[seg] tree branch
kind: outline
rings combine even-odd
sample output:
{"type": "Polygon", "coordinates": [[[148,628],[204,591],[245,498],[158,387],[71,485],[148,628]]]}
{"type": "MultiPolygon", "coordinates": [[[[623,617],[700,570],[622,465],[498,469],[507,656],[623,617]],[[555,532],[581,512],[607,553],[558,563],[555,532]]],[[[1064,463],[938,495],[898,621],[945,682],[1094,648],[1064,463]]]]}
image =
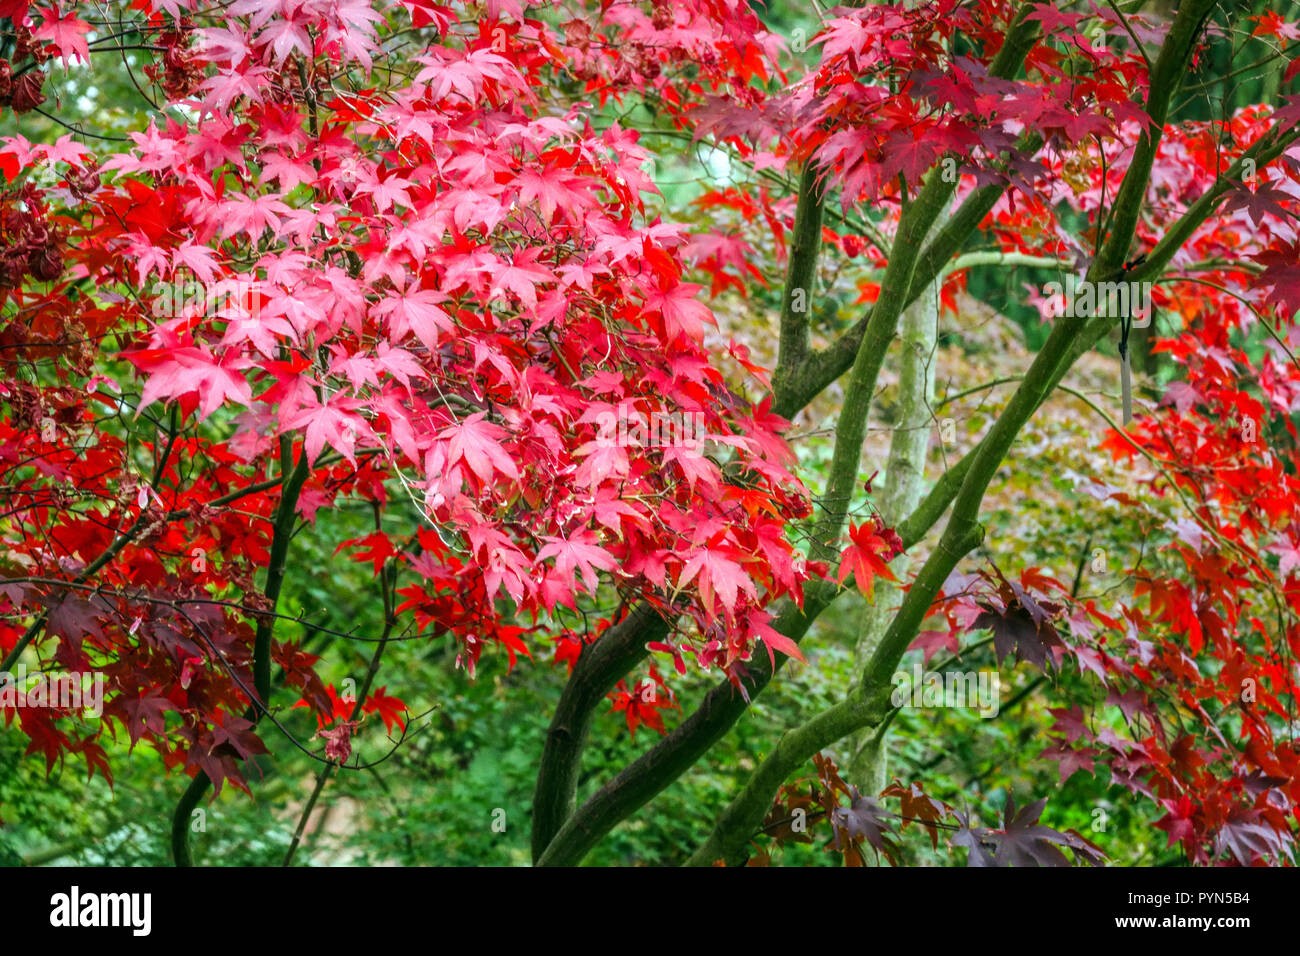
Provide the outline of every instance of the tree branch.
{"type": "Polygon", "coordinates": [[[788,378],[802,363],[809,350],[809,329],[816,272],[821,246],[824,194],[818,165],[811,158],[805,164],[801,175],[790,256],[782,302],[778,359],[773,381],[774,390],[778,403],[788,378]]]}
{"type": "MultiPolygon", "coordinates": [[[[363,707],[378,672],[380,662],[390,636],[397,622],[392,591],[397,577],[397,567],[390,558],[384,565],[380,581],[385,615],[384,626],[378,643],[374,650],[361,686],[358,691],[349,720],[355,722],[361,717],[363,707]]],[[[311,815],[317,802],[336,766],[334,763],[327,763],[318,771],[313,790],[304,806],[290,844],[281,865],[287,867],[291,865],[311,815]]]]}
{"type": "MultiPolygon", "coordinates": [[[[813,555],[825,555],[839,535],[858,471],[866,417],[878,372],[902,311],[929,283],[987,212],[973,207],[959,220],[960,236],[952,232],[952,219],[936,238],[948,251],[913,296],[911,290],[923,239],[957,186],[931,174],[917,198],[905,209],[882,285],[882,293],[870,315],[861,342],[850,362],[855,370],[837,428],[831,478],[813,540],[813,555]]],[[[750,699],[743,698],[725,681],[709,692],[701,706],[658,744],[609,782],[569,818],[537,861],[537,865],[573,865],[618,822],[638,809],[696,762],[730,727],[772,677],[773,666],[760,658],[751,662],[752,677],[746,684],[750,699]]],[[[839,589],[825,581],[805,589],[805,609],[786,603],[772,626],[796,642],[801,639],[817,615],[833,600],[839,589]]],[[[1026,20],[1031,6],[1022,4],[990,72],[999,76],[1013,76],[1038,38],[1038,22],[1026,20]]],[[[789,417],[839,375],[839,371],[810,392],[803,373],[785,394],[784,404],[773,403],[778,414],[789,417]]],[[[980,197],[991,209],[1002,189],[986,186],[993,194],[980,197]]],[[[778,656],[777,667],[786,659],[778,656]]]]}
{"type": "Polygon", "coordinates": [[[581,759],[596,708],[608,692],[648,654],[647,643],[660,640],[667,634],[668,624],[656,610],[644,602],[637,606],[619,623],[609,628],[592,644],[584,648],[565,686],[548,729],[535,786],[531,830],[533,861],[538,861],[564,822],[573,812],[581,759]]]}
{"type": "MultiPolygon", "coordinates": [[[[285,572],[285,563],[299,496],[309,471],[308,457],[304,448],[293,471],[289,473],[292,451],[290,440],[282,437],[281,450],[281,473],[290,475],[284,485],[276,516],[264,593],[273,613],[277,605],[285,572]]],[[[174,811],[171,834],[173,858],[177,867],[193,866],[188,841],[191,814],[211,784],[211,778],[200,768],[183,794],[174,811]]],[[[274,616],[263,616],[259,621],[254,640],[254,688],[257,699],[252,701],[244,714],[244,719],[256,723],[265,709],[270,696],[271,675],[271,639],[274,628],[274,616]]]]}
{"type": "MultiPolygon", "coordinates": [[[[983,539],[983,529],[977,518],[986,491],[1021,428],[1053,386],[1087,320],[1073,317],[1060,319],[1008,404],[977,448],[955,498],[952,513],[940,541],[919,572],[857,685],[846,700],[817,715],[766,759],[722,815],[704,846],[691,860],[696,863],[702,853],[731,862],[737,860],[765,814],[778,787],[792,769],[835,740],[829,734],[872,726],[873,709],[850,702],[869,700],[888,691],[893,674],[935,599],[958,562],[983,539]]],[[[1192,0],[1182,5],[1160,54],[1147,105],[1156,131],[1144,133],[1116,200],[1113,220],[1122,227],[1110,234],[1089,271],[1089,280],[1106,277],[1121,264],[1132,240],[1167,109],[1204,20],[1216,0],[1192,0]]]]}

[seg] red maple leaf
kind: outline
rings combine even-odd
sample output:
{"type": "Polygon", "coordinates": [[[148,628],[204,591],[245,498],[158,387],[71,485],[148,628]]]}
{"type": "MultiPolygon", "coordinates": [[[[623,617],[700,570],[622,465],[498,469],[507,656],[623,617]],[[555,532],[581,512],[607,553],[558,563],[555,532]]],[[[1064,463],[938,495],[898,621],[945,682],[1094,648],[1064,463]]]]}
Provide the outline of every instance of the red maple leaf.
{"type": "Polygon", "coordinates": [[[851,543],[842,554],[836,582],[842,584],[848,575],[852,574],[860,592],[870,600],[872,596],[874,580],[878,576],[893,581],[897,580],[887,564],[898,553],[896,537],[894,541],[889,540],[882,526],[877,522],[857,525],[850,521],[849,536],[851,543]]]}

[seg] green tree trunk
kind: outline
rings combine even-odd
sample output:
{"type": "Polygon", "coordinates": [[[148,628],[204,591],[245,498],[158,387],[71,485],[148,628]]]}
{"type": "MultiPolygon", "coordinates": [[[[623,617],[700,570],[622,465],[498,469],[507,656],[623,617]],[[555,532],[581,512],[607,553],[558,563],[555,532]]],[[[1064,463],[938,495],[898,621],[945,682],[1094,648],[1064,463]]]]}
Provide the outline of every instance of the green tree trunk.
{"type": "MultiPolygon", "coordinates": [[[[901,315],[899,335],[902,347],[897,418],[885,471],[883,488],[875,503],[886,525],[893,526],[917,509],[921,497],[927,453],[934,423],[932,408],[938,321],[942,276],[935,279],[901,315]]],[[[856,734],[851,743],[848,780],[866,794],[877,794],[886,785],[888,760],[886,730],[856,734]]],[[[866,604],[862,611],[855,650],[855,671],[860,673],[874,653],[896,608],[898,589],[888,582],[876,581],[874,601],[866,604]]],[[[901,581],[908,571],[910,559],[906,553],[896,556],[889,567],[901,581]]],[[[935,222],[947,220],[946,209],[935,222]]]]}

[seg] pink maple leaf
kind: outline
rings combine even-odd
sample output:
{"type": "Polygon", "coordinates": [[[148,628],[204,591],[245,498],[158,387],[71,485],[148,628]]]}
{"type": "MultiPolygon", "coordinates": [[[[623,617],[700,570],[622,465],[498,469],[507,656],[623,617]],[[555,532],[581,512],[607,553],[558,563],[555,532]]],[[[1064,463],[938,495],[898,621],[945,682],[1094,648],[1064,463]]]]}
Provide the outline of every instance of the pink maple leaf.
{"type": "Polygon", "coordinates": [[[457,425],[451,426],[439,433],[439,438],[450,440],[447,450],[447,462],[450,466],[461,461],[483,482],[489,482],[496,471],[516,481],[521,477],[515,464],[499,442],[507,433],[501,427],[484,420],[486,412],[477,412],[457,425]]]}
{"type": "Polygon", "coordinates": [[[493,291],[508,291],[514,293],[525,307],[531,309],[537,306],[536,286],[541,283],[556,281],[552,271],[533,264],[543,249],[534,248],[517,253],[511,263],[507,264],[493,275],[493,291]]]}
{"type": "Polygon", "coordinates": [[[141,410],[159,398],[176,398],[196,390],[200,397],[200,420],[205,419],[227,400],[246,406],[251,400],[251,389],[241,374],[207,352],[193,347],[141,350],[126,356],[147,375],[139,406],[141,410]]]}
{"type": "Polygon", "coordinates": [[[1293,571],[1300,567],[1300,546],[1290,540],[1285,542],[1268,546],[1265,550],[1279,556],[1280,558],[1279,576],[1285,578],[1293,571]]]}
{"type": "Polygon", "coordinates": [[[706,548],[697,552],[685,565],[678,583],[678,588],[684,588],[698,576],[698,585],[701,597],[706,607],[712,607],[716,597],[729,615],[733,613],[739,593],[743,591],[756,601],[758,597],[754,583],[741,565],[717,552],[706,548]]]}
{"type": "Polygon", "coordinates": [[[702,339],[704,323],[716,324],[711,311],[702,303],[695,299],[695,294],[703,287],[690,283],[679,283],[671,288],[656,290],[646,296],[645,304],[647,309],[659,311],[663,317],[667,334],[672,338],[681,333],[695,340],[702,339]]]}
{"type": "Polygon", "coordinates": [[[566,580],[571,590],[574,583],[574,569],[580,573],[588,591],[594,593],[598,585],[598,570],[612,571],[618,566],[612,556],[596,544],[595,535],[588,530],[569,539],[547,536],[543,538],[547,543],[538,553],[538,560],[555,557],[555,570],[566,580]]]}
{"type": "Polygon", "coordinates": [[[84,35],[89,31],[90,25],[76,17],[75,12],[71,11],[60,17],[57,13],[57,8],[52,7],[40,13],[45,20],[33,34],[36,39],[51,41],[58,51],[61,58],[66,64],[72,55],[78,57],[82,63],[89,63],[89,52],[87,42],[84,35]]]}
{"type": "Polygon", "coordinates": [[[371,315],[376,318],[387,318],[389,322],[389,333],[392,340],[397,342],[409,331],[413,331],[422,344],[431,351],[437,349],[439,332],[452,332],[455,327],[450,316],[438,305],[448,297],[435,290],[419,289],[412,286],[405,291],[388,295],[371,307],[371,315]]]}

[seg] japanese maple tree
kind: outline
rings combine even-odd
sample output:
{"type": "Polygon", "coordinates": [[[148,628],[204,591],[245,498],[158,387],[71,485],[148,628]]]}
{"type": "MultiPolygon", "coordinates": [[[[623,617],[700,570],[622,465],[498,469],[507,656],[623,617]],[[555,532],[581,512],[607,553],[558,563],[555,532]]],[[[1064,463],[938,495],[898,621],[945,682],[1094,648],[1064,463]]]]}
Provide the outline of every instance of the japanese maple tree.
{"type": "MultiPolygon", "coordinates": [[[[1300,301],[1300,103],[1282,96],[1208,120],[1187,108],[1213,76],[1208,52],[1253,36],[1295,81],[1297,24],[1188,0],[1169,14],[1116,5],[947,0],[837,8],[810,37],[781,38],[739,0],[599,4],[334,0],[133,0],[110,19],[98,3],[0,1],[0,354],[1,664],[103,675],[103,719],[0,700],[5,719],[50,767],[73,758],[112,781],[104,735],[123,730],[192,780],[171,822],[175,862],[191,863],[189,817],[211,791],[255,788],[250,759],[302,747],[320,765],[308,812],[333,772],[368,767],[352,739],[371,714],[396,748],[431,703],[389,696],[381,675],[415,641],[448,641],[471,677],[488,650],[569,672],[538,750],[531,841],[536,864],[571,865],[721,741],[840,594],[868,594],[859,676],[836,703],[788,730],[719,815],[691,863],[766,861],[772,842],[806,838],[792,816],[816,817],[848,864],[888,858],[916,830],[971,865],[1098,863],[1102,853],[1084,836],[1039,824],[1046,793],[987,822],[927,794],[925,780],[884,780],[895,675],[905,654],[991,642],[997,662],[1052,674],[1057,734],[1028,758],[1098,773],[1160,809],[1159,826],[1193,863],[1291,861],[1300,792],[1295,656],[1300,652],[1297,305],[1300,301]],[[1116,500],[1152,528],[1159,557],[1133,561],[1117,601],[1105,604],[1012,555],[980,555],[982,504],[1020,433],[1084,354],[1115,339],[1142,361],[1133,421],[1094,398],[1099,449],[1150,474],[1151,501],[1093,482],[1080,506],[1116,500]],[[898,483],[934,424],[896,430],[888,463],[863,459],[889,345],[933,299],[927,325],[941,328],[974,267],[1049,269],[1089,283],[1151,284],[1156,312],[1179,319],[1128,332],[1134,315],[1058,312],[1029,284],[1051,330],[1020,375],[981,386],[1011,394],[970,451],[906,494],[898,483]],[[294,563],[294,541],[344,500],[369,504],[374,530],[325,546],[373,572],[383,631],[336,635],[366,645],[371,664],[353,692],[325,684],[280,598],[288,575],[323,573],[294,563]],[[687,217],[663,208],[636,108],[726,156],[739,185],[706,192],[687,217]],[[714,300],[767,283],[738,221],[762,230],[783,271],[774,368],[715,333],[714,300]],[[128,47],[146,62],[131,76],[152,115],[127,132],[91,128],[49,89],[55,71],[121,70],[128,47]],[[595,716],[611,709],[647,740],[645,752],[578,806],[577,781],[595,716]],[[817,327],[818,268],[833,257],[873,264],[852,327],[817,327]],[[825,480],[786,443],[792,421],[839,387],[825,480]],[[866,734],[877,749],[849,772],[822,751],[866,734]],[[677,693],[673,679],[693,669],[717,676],[701,700],[677,693]],[[282,713],[308,707],[318,734],[296,740],[282,713]]],[[[901,376],[914,406],[927,375],[923,361],[901,376]]]]}

